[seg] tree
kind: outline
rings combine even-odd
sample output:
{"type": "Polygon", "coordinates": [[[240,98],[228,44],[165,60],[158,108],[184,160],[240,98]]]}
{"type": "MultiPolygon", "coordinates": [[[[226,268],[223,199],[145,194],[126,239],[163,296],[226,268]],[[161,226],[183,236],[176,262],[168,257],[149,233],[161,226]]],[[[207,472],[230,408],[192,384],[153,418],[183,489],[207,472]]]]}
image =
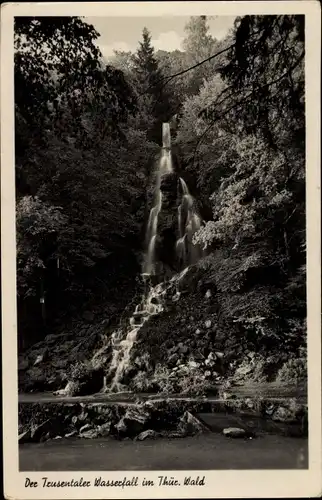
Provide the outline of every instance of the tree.
{"type": "MultiPolygon", "coordinates": [[[[207,16],[192,16],[186,25],[185,28],[186,35],[183,41],[183,46],[186,55],[187,67],[191,66],[204,60],[218,52],[226,45],[227,41],[225,40],[220,43],[209,34],[209,27],[207,24],[207,16]]],[[[201,86],[204,79],[212,78],[217,70],[223,62],[225,56],[221,56],[221,57],[208,62],[192,71],[184,77],[188,82],[189,94],[196,94],[201,86]]]]}
{"type": "Polygon", "coordinates": [[[183,47],[185,51],[189,54],[190,62],[195,63],[199,62],[204,59],[205,59],[211,55],[216,41],[208,32],[209,28],[207,24],[207,16],[192,16],[188,22],[185,27],[186,36],[183,41],[183,47]]]}
{"type": "Polygon", "coordinates": [[[102,64],[100,51],[95,44],[98,34],[93,27],[74,17],[28,18],[15,18],[15,101],[17,125],[16,130],[16,154],[18,159],[24,155],[29,141],[43,145],[43,137],[49,129],[65,137],[78,130],[78,142],[83,144],[83,115],[92,111],[105,116],[103,133],[119,132],[118,123],[126,121],[128,111],[133,111],[135,104],[133,94],[127,85],[121,72],[102,64]],[[27,136],[24,132],[28,128],[27,136]]]}
{"type": "Polygon", "coordinates": [[[290,145],[299,144],[299,150],[303,150],[305,125],[304,120],[304,16],[246,16],[235,20],[235,43],[228,52],[229,62],[219,71],[227,83],[228,88],[205,111],[208,117],[214,120],[225,118],[229,121],[236,121],[245,133],[253,133],[263,136],[271,147],[282,148],[286,152],[290,145]]]}
{"type": "Polygon", "coordinates": [[[32,311],[39,305],[39,293],[47,292],[47,305],[53,314],[75,308],[79,310],[84,303],[101,295],[113,301],[114,289],[121,281],[131,283],[139,268],[140,261],[141,229],[144,220],[145,188],[149,164],[155,153],[155,147],[146,140],[145,133],[130,128],[135,118],[136,105],[133,90],[120,70],[102,64],[94,42],[97,32],[77,18],[59,18],[34,20],[26,18],[17,22],[15,67],[16,87],[16,150],[18,257],[19,310],[28,320],[33,329],[32,311]]]}
{"type": "Polygon", "coordinates": [[[209,276],[215,280],[219,293],[222,313],[229,323],[231,331],[236,330],[245,341],[256,342],[258,338],[269,353],[274,350],[277,342],[283,342],[290,355],[298,355],[299,347],[305,345],[305,329],[302,324],[306,314],[305,291],[305,132],[304,97],[304,30],[302,16],[246,16],[236,20],[231,47],[227,53],[227,62],[217,69],[222,79],[216,77],[205,81],[198,94],[184,103],[178,138],[182,150],[186,149],[185,168],[193,174],[202,190],[207,192],[213,215],[195,235],[195,243],[205,246],[208,252],[209,276]]]}
{"type": "Polygon", "coordinates": [[[133,73],[134,67],[134,60],[133,53],[129,51],[119,51],[115,50],[113,56],[110,61],[111,65],[116,68],[122,71],[127,78],[131,79],[133,73]]]}
{"type": "Polygon", "coordinates": [[[150,137],[161,144],[161,126],[162,122],[168,122],[173,114],[170,100],[169,89],[164,86],[163,77],[154,54],[154,49],[151,45],[151,37],[148,30],[144,27],[142,35],[143,39],[134,57],[134,69],[138,84],[139,94],[145,97],[145,102],[150,102],[146,98],[150,97],[151,106],[147,114],[151,114],[154,121],[151,126],[150,137]]]}

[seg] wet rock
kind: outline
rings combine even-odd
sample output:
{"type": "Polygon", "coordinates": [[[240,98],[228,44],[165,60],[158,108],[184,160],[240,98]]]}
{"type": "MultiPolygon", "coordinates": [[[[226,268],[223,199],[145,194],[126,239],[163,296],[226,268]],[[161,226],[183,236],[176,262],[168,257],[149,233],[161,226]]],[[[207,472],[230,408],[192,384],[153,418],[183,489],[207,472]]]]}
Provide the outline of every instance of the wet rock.
{"type": "Polygon", "coordinates": [[[142,432],[150,417],[150,413],[147,409],[140,405],[141,406],[134,406],[128,408],[125,414],[121,419],[115,426],[116,430],[121,434],[125,434],[129,436],[133,436],[137,435],[142,432]]]}
{"type": "Polygon", "coordinates": [[[191,412],[186,411],[182,416],[179,421],[179,423],[177,429],[178,432],[188,436],[189,435],[193,435],[206,432],[210,432],[207,426],[202,422],[190,413],[191,412]]]}
{"type": "Polygon", "coordinates": [[[140,433],[135,439],[141,441],[142,441],[146,439],[157,439],[159,436],[160,438],[160,433],[158,433],[155,431],[151,429],[150,429],[140,433]]]}
{"type": "Polygon", "coordinates": [[[193,369],[195,369],[199,367],[199,363],[195,362],[197,361],[191,360],[188,362],[188,366],[193,369]]]}
{"type": "Polygon", "coordinates": [[[78,434],[77,430],[74,430],[70,432],[66,434],[65,433],[65,438],[69,438],[77,435],[78,434]]]}
{"type": "Polygon", "coordinates": [[[103,424],[99,426],[98,425],[97,431],[98,429],[98,435],[101,437],[108,437],[106,436],[110,435],[111,427],[111,422],[107,422],[103,424]]]}
{"type": "Polygon", "coordinates": [[[80,428],[79,432],[82,433],[92,428],[92,425],[90,424],[86,424],[80,428]]]}
{"type": "Polygon", "coordinates": [[[32,426],[31,431],[31,440],[35,442],[39,442],[41,437],[48,432],[51,426],[51,424],[50,419],[48,419],[42,423],[38,425],[32,426]]]}
{"type": "Polygon", "coordinates": [[[223,429],[223,433],[226,437],[235,438],[241,438],[246,437],[246,431],[243,429],[235,427],[231,427],[223,429]]]}
{"type": "Polygon", "coordinates": [[[279,422],[289,422],[294,420],[294,414],[290,409],[280,406],[274,411],[271,418],[272,418],[272,420],[279,422]]]}
{"type": "Polygon", "coordinates": [[[70,397],[78,395],[79,391],[79,382],[75,381],[68,381],[67,385],[64,388],[53,392],[53,395],[58,396],[66,396],[70,397]]]}
{"type": "Polygon", "coordinates": [[[97,428],[93,428],[88,430],[87,430],[79,434],[80,438],[93,439],[97,438],[99,436],[99,432],[97,428]]]}
{"type": "Polygon", "coordinates": [[[78,421],[81,422],[85,422],[88,417],[88,413],[84,411],[84,408],[82,412],[78,417],[78,421]]]}
{"type": "Polygon", "coordinates": [[[179,361],[179,356],[175,353],[174,353],[169,357],[168,361],[168,365],[171,366],[175,366],[178,361],[179,361]]]}
{"type": "Polygon", "coordinates": [[[32,441],[31,436],[31,430],[29,429],[19,434],[18,439],[19,444],[22,444],[27,443],[32,441]]]}
{"type": "Polygon", "coordinates": [[[34,366],[36,366],[40,364],[44,359],[44,354],[39,354],[41,355],[38,355],[34,363],[34,366]]]}

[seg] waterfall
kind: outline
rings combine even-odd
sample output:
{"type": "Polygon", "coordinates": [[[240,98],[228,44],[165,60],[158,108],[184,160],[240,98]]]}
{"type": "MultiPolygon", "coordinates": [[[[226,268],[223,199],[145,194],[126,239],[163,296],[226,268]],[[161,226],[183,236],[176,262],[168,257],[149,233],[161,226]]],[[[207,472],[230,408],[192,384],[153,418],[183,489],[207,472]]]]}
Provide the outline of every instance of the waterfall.
{"type": "Polygon", "coordinates": [[[163,147],[166,148],[171,148],[171,139],[170,128],[170,124],[168,123],[163,123],[162,126],[162,131],[163,147]]]}
{"type": "Polygon", "coordinates": [[[176,252],[178,261],[181,265],[186,266],[193,264],[203,255],[199,245],[193,245],[192,239],[194,234],[201,226],[202,221],[195,209],[195,202],[193,197],[190,193],[186,182],[180,177],[179,177],[182,194],[182,201],[178,208],[178,238],[176,244],[176,252]]]}
{"type": "Polygon", "coordinates": [[[146,249],[143,267],[143,275],[150,275],[155,273],[155,251],[157,236],[158,220],[162,205],[162,198],[161,183],[163,176],[167,175],[173,172],[171,152],[171,140],[169,123],[163,123],[162,128],[162,132],[163,144],[156,174],[156,178],[154,190],[153,205],[150,211],[146,232],[145,245],[146,249]]]}
{"type": "Polygon", "coordinates": [[[170,127],[169,123],[163,123],[162,128],[162,136],[163,142],[155,178],[153,201],[148,220],[145,239],[145,257],[143,265],[142,275],[145,282],[145,291],[140,303],[136,307],[134,312],[125,331],[121,328],[115,331],[112,336],[111,340],[113,351],[109,372],[109,376],[114,375],[109,389],[112,391],[120,389],[122,378],[130,365],[130,360],[131,350],[136,339],[138,332],[150,317],[160,313],[163,309],[161,300],[167,289],[175,283],[182,277],[184,273],[175,276],[168,282],[164,282],[149,288],[149,276],[155,274],[155,253],[158,231],[158,224],[159,214],[162,208],[162,198],[161,183],[163,177],[173,172],[171,152],[171,142],[170,127]]]}
{"type": "MultiPolygon", "coordinates": [[[[200,248],[192,243],[193,234],[200,228],[202,222],[195,209],[195,202],[184,179],[180,178],[181,194],[181,203],[178,209],[178,238],[176,244],[176,253],[184,270],[167,281],[151,286],[150,276],[155,274],[155,254],[158,232],[158,221],[160,212],[162,208],[162,194],[161,185],[163,177],[173,172],[171,153],[171,144],[170,127],[168,123],[163,123],[162,129],[163,143],[156,173],[152,206],[150,211],[146,230],[145,243],[145,257],[142,272],[144,283],[144,292],[140,302],[136,306],[133,314],[125,327],[121,327],[114,332],[111,337],[112,357],[107,378],[111,381],[108,388],[104,387],[110,391],[118,391],[122,389],[122,380],[131,367],[131,350],[137,338],[138,332],[149,319],[163,311],[164,295],[170,292],[174,294],[173,300],[177,300],[180,296],[178,283],[187,271],[189,265],[195,263],[199,258],[200,248]]],[[[104,345],[93,357],[92,362],[95,362],[106,348],[104,345]]]]}
{"type": "Polygon", "coordinates": [[[133,315],[129,320],[128,325],[125,330],[121,328],[115,331],[112,335],[112,346],[113,350],[112,359],[109,370],[109,376],[113,374],[113,378],[109,388],[110,391],[118,391],[122,390],[121,382],[124,375],[130,366],[130,361],[131,350],[136,339],[139,331],[142,327],[151,317],[156,315],[163,311],[162,299],[171,287],[175,287],[176,295],[178,295],[178,284],[180,280],[188,270],[186,267],[182,272],[172,277],[169,281],[157,284],[145,292],[140,303],[135,308],[133,315]]]}

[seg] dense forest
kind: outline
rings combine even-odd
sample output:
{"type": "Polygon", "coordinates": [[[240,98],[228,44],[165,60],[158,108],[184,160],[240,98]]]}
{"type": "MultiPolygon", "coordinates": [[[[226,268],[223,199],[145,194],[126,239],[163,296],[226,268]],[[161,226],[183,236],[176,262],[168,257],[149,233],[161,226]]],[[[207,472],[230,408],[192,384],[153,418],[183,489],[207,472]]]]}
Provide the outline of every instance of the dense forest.
{"type": "MultiPolygon", "coordinates": [[[[48,382],[54,371],[82,361],[100,345],[102,335],[107,335],[131,309],[141,288],[140,275],[143,256],[143,243],[154,167],[160,153],[162,123],[170,122],[175,166],[185,177],[199,206],[203,221],[201,228],[194,234],[194,243],[203,247],[203,256],[185,277],[186,294],[180,306],[168,310],[143,327],[136,348],[153,359],[144,373],[159,373],[158,381],[168,379],[169,373],[160,369],[171,359],[177,365],[186,356],[203,361],[213,349],[223,351],[225,362],[219,374],[239,367],[240,373],[292,380],[306,378],[305,144],[304,16],[266,16],[239,16],[225,39],[218,40],[210,34],[206,16],[192,17],[186,25],[182,50],[169,52],[153,49],[150,32],[144,27],[136,53],[118,52],[106,63],[97,45],[99,33],[82,19],[75,17],[15,18],[15,126],[18,334],[21,359],[20,378],[23,389],[59,389],[64,377],[48,382]],[[45,350],[51,367],[40,372],[34,364],[36,355],[45,350]]],[[[171,259],[161,253],[158,257],[171,269],[171,259]]],[[[136,377],[135,389],[143,390],[136,377]]]]}

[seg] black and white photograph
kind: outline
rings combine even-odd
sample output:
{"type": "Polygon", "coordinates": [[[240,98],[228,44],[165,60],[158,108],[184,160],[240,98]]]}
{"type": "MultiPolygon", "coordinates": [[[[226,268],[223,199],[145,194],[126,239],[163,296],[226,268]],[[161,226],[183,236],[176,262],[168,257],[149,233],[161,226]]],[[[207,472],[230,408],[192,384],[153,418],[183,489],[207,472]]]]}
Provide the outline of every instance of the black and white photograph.
{"type": "MultiPolygon", "coordinates": [[[[13,306],[15,315],[3,323],[6,343],[11,342],[15,358],[4,354],[4,365],[12,367],[10,387],[14,389],[16,413],[5,416],[15,427],[16,466],[22,486],[19,498],[134,498],[143,487],[149,497],[203,497],[211,472],[276,471],[293,471],[295,478],[322,464],[320,454],[310,450],[312,400],[321,404],[319,365],[309,370],[308,341],[320,349],[319,286],[315,287],[313,322],[308,323],[308,269],[310,247],[316,280],[321,275],[319,257],[319,209],[317,144],[308,152],[308,64],[319,65],[308,48],[308,17],[303,10],[281,9],[261,13],[245,7],[220,13],[220,2],[177,2],[177,13],[167,13],[153,14],[153,2],[138,3],[135,15],[131,15],[131,1],[113,15],[88,7],[86,13],[70,6],[66,11],[28,9],[13,15],[12,113],[12,161],[1,165],[13,184],[12,191],[3,187],[2,270],[14,269],[15,279],[10,288],[3,278],[3,298],[13,306]],[[308,243],[308,218],[318,241],[308,243]],[[312,370],[318,374],[312,382],[318,394],[308,395],[312,370]],[[12,198],[12,216],[3,214],[12,198]],[[313,182],[313,194],[308,196],[308,176],[313,182]],[[5,235],[13,220],[13,237],[5,235]]],[[[317,2],[300,2],[313,8],[309,18],[320,15],[317,2]]],[[[321,427],[317,422],[313,437],[320,451],[321,427]]],[[[319,124],[319,100],[309,113],[319,124]]],[[[322,488],[321,476],[315,468],[315,486],[322,488]]]]}

